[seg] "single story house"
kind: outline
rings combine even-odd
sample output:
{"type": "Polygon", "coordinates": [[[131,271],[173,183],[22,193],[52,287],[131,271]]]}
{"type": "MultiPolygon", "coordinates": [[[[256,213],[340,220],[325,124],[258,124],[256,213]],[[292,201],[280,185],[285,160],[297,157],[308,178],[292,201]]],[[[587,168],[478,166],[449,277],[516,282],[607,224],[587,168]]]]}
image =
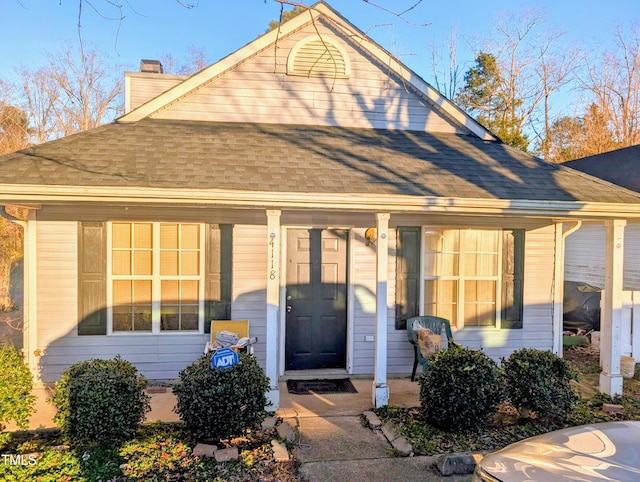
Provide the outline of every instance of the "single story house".
{"type": "MultiPolygon", "coordinates": [[[[40,382],[55,381],[67,366],[84,359],[122,355],[150,379],[171,379],[203,353],[210,319],[250,320],[250,334],[259,338],[253,352],[271,380],[270,399],[278,406],[278,379],[303,373],[373,376],[372,402],[379,407],[388,401],[387,376],[410,373],[414,355],[405,333],[406,318],[422,313],[449,318],[457,340],[467,347],[480,348],[497,360],[524,346],[561,352],[564,235],[581,220],[603,219],[612,238],[606,247],[611,292],[619,291],[622,272],[618,254],[626,220],[640,218],[640,195],[508,147],[323,1],[189,78],[163,74],[157,63],[144,63],[142,72],[126,74],[126,113],[113,123],[0,157],[0,206],[20,206],[28,211],[25,229],[26,317],[24,343],[27,362],[40,382]]],[[[613,347],[602,376],[603,392],[622,393],[619,359],[613,347]]],[[[617,307],[615,295],[608,309],[610,338],[615,330],[617,307]]],[[[601,344],[611,345],[604,331],[601,344]]]]}

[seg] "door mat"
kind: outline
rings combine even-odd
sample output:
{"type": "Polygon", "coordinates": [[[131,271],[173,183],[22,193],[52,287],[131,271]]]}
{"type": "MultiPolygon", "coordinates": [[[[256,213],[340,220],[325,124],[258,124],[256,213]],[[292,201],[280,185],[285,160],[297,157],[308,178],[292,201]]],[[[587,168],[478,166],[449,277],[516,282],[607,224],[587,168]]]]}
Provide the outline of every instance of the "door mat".
{"type": "Polygon", "coordinates": [[[343,393],[358,393],[354,386],[348,378],[343,379],[325,379],[303,380],[287,380],[287,387],[290,394],[306,395],[312,393],[320,394],[343,393]]]}

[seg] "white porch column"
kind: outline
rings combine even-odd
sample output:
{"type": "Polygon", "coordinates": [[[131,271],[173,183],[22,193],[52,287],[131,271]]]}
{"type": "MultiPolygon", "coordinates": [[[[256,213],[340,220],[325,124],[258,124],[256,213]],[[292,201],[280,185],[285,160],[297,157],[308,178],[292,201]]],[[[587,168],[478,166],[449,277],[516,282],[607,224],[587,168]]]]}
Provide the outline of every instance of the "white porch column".
{"type": "Polygon", "coordinates": [[[374,379],[372,390],[372,400],[375,408],[388,405],[389,395],[389,389],[387,383],[387,297],[388,289],[387,285],[388,277],[388,229],[390,213],[376,213],[377,244],[376,253],[376,322],[374,379]]]}
{"type": "Polygon", "coordinates": [[[278,409],[280,396],[278,385],[278,333],[280,286],[280,254],[281,250],[280,231],[281,210],[267,210],[267,274],[266,300],[267,304],[266,355],[266,374],[270,380],[270,387],[266,398],[273,404],[269,407],[269,411],[278,409]]]}
{"type": "Polygon", "coordinates": [[[622,394],[623,380],[620,371],[621,339],[620,341],[622,303],[623,273],[624,229],[627,220],[611,220],[605,222],[606,231],[605,290],[604,304],[601,316],[600,360],[603,370],[600,376],[600,391],[609,395],[622,394]]]}

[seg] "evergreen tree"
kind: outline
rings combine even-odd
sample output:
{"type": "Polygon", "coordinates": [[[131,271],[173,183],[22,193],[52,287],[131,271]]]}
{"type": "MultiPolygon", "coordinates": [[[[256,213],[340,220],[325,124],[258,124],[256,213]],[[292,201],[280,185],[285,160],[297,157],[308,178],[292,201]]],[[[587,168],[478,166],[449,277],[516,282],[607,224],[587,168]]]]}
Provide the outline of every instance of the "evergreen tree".
{"type": "Polygon", "coordinates": [[[464,84],[456,96],[456,102],[481,124],[491,131],[507,144],[527,152],[529,141],[527,136],[522,131],[523,120],[518,114],[518,109],[522,104],[522,100],[514,96],[513,89],[509,89],[502,75],[495,55],[481,51],[476,58],[475,63],[466,73],[464,79],[464,84]]]}

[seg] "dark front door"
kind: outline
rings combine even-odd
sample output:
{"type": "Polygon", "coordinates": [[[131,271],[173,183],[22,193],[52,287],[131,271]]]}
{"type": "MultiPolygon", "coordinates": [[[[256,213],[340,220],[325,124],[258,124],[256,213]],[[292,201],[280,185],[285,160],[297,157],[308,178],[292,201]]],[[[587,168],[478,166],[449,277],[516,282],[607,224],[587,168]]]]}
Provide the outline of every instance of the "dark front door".
{"type": "Polygon", "coordinates": [[[347,296],[347,230],[294,229],[288,230],[287,249],[287,268],[285,366],[287,370],[297,370],[323,368],[346,368],[347,296]]]}

